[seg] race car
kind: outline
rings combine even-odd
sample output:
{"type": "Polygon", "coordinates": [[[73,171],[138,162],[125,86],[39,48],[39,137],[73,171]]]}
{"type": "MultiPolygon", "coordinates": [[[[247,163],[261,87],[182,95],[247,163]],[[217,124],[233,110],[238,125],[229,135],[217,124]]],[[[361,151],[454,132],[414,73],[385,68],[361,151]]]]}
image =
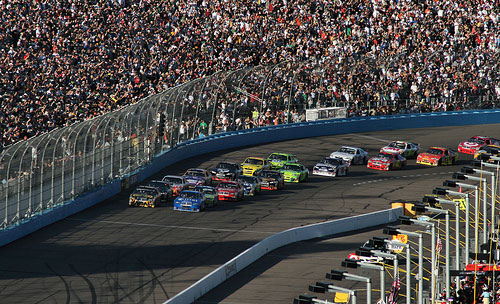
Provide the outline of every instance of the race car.
{"type": "Polygon", "coordinates": [[[336,158],[326,157],[321,161],[314,165],[312,173],[313,175],[317,175],[333,177],[338,176],[345,176],[348,171],[348,164],[341,158],[336,158]]]}
{"type": "Polygon", "coordinates": [[[466,154],[474,155],[476,151],[478,151],[482,146],[489,145],[500,145],[500,141],[497,139],[489,137],[481,136],[474,136],[465,141],[466,142],[461,142],[458,146],[458,152],[466,154]]]}
{"type": "Polygon", "coordinates": [[[135,190],[129,197],[129,206],[136,207],[149,207],[154,208],[160,205],[161,198],[161,194],[156,188],[144,186],[138,186],[135,190]]]}
{"type": "Polygon", "coordinates": [[[267,160],[270,162],[271,170],[276,170],[281,168],[285,163],[296,162],[298,161],[296,157],[294,155],[286,153],[272,153],[268,156],[267,160]]]}
{"type": "Polygon", "coordinates": [[[488,159],[488,162],[496,162],[494,161],[489,159],[490,156],[494,156],[498,157],[500,154],[500,146],[498,145],[489,145],[481,147],[478,151],[476,151],[474,155],[474,159],[488,159]]]}
{"type": "Polygon", "coordinates": [[[155,188],[160,192],[161,197],[161,201],[165,203],[167,202],[173,197],[172,188],[168,182],[167,181],[163,181],[153,180],[148,183],[147,186],[155,188]]]}
{"type": "Polygon", "coordinates": [[[200,192],[197,191],[183,190],[174,201],[173,210],[182,211],[199,212],[205,209],[205,199],[204,195],[200,192]]]}
{"type": "Polygon", "coordinates": [[[425,152],[418,155],[416,163],[421,164],[433,166],[447,165],[451,165],[455,163],[458,159],[458,153],[451,149],[440,147],[431,147],[425,152]]]}
{"type": "Polygon", "coordinates": [[[285,163],[282,168],[277,171],[281,172],[283,175],[285,183],[286,182],[305,182],[308,178],[309,174],[309,170],[303,165],[298,163],[285,163]]]}
{"type": "Polygon", "coordinates": [[[238,201],[244,198],[244,191],[243,187],[240,183],[233,181],[222,181],[224,182],[220,182],[216,188],[218,195],[219,200],[231,200],[238,201]]]}
{"type": "Polygon", "coordinates": [[[380,152],[378,155],[369,159],[367,164],[367,168],[371,169],[388,171],[394,169],[401,169],[405,168],[407,164],[407,160],[402,154],[396,153],[380,152]]]}
{"type": "Polygon", "coordinates": [[[419,150],[419,145],[411,142],[401,141],[393,141],[388,145],[380,149],[380,152],[397,153],[402,155],[407,159],[413,158],[417,158],[417,157],[419,150]]]}
{"type": "Polygon", "coordinates": [[[358,147],[347,146],[343,146],[334,152],[329,156],[332,158],[341,158],[348,162],[349,166],[352,164],[365,164],[368,160],[368,152],[358,147]]]}
{"type": "Polygon", "coordinates": [[[200,185],[211,185],[212,183],[212,174],[208,171],[204,169],[194,168],[190,168],[185,172],[183,176],[185,177],[188,184],[188,187],[194,187],[200,185]]]}
{"type": "Polygon", "coordinates": [[[244,191],[244,195],[247,196],[253,196],[260,193],[261,191],[261,180],[259,177],[255,176],[251,176],[241,175],[236,178],[236,181],[243,185],[244,191]]]}
{"type": "Polygon", "coordinates": [[[236,163],[221,161],[215,168],[211,170],[212,178],[213,180],[224,181],[234,180],[236,177],[242,174],[242,169],[240,165],[236,163]]]}
{"type": "Polygon", "coordinates": [[[365,256],[361,256],[354,253],[350,253],[346,259],[353,260],[365,263],[382,263],[384,262],[384,258],[383,257],[375,256],[369,256],[371,257],[365,256]]]}
{"type": "Polygon", "coordinates": [[[248,157],[241,165],[243,171],[243,175],[247,175],[251,176],[256,175],[262,170],[266,170],[270,169],[270,164],[268,160],[266,159],[255,157],[248,157]]]}
{"type": "Polygon", "coordinates": [[[167,182],[171,185],[173,197],[176,197],[179,193],[185,189],[187,189],[188,185],[186,178],[183,176],[168,175],[163,177],[162,181],[166,181],[167,182]]]}
{"type": "Polygon", "coordinates": [[[272,190],[278,190],[283,188],[284,186],[284,177],[282,173],[278,171],[272,170],[264,170],[260,172],[259,176],[262,180],[261,187],[261,189],[272,190]]]}
{"type": "Polygon", "coordinates": [[[217,205],[218,203],[218,195],[217,191],[214,187],[208,186],[197,186],[192,190],[202,193],[205,198],[205,206],[212,207],[217,205]]]}

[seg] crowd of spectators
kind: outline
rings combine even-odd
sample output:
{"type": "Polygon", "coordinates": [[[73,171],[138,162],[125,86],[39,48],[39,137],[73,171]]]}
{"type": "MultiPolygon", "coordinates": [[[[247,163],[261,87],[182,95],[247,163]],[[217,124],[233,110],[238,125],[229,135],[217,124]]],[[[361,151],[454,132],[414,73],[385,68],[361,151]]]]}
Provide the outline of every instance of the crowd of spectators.
{"type": "MultiPolygon", "coordinates": [[[[371,115],[427,111],[442,111],[472,107],[495,107],[499,95],[500,1],[402,0],[212,0],[0,0],[0,144],[8,145],[56,128],[101,115],[177,85],[222,71],[234,70],[252,66],[277,66],[271,79],[261,77],[248,86],[248,95],[234,88],[217,106],[217,123],[210,127],[218,129],[235,128],[300,120],[305,108],[342,104],[348,107],[350,115],[371,115]]],[[[192,128],[208,121],[198,118],[189,122],[178,122],[175,128],[192,128]]]]}

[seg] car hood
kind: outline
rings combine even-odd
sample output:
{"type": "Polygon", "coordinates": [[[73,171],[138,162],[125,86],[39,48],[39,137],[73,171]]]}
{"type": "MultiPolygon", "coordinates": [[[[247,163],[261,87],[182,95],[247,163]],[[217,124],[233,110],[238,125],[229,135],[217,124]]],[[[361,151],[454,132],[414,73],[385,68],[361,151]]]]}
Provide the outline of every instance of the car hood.
{"type": "Polygon", "coordinates": [[[344,159],[352,159],[354,158],[354,154],[352,154],[341,152],[333,152],[330,157],[340,157],[344,159]]]}
{"type": "Polygon", "coordinates": [[[472,142],[464,141],[466,142],[462,142],[461,141],[460,146],[468,148],[478,148],[482,146],[483,146],[483,144],[475,143],[477,142],[472,142]]]}
{"type": "Polygon", "coordinates": [[[189,198],[176,198],[175,201],[177,203],[186,203],[197,204],[201,203],[201,199],[189,198]]]}
{"type": "Polygon", "coordinates": [[[406,150],[404,149],[389,147],[383,147],[381,150],[385,152],[394,153],[399,153],[399,154],[404,152],[406,150]]]}
{"type": "Polygon", "coordinates": [[[390,160],[387,159],[382,157],[372,157],[374,158],[370,158],[369,162],[375,162],[386,163],[390,163],[390,160]]]}

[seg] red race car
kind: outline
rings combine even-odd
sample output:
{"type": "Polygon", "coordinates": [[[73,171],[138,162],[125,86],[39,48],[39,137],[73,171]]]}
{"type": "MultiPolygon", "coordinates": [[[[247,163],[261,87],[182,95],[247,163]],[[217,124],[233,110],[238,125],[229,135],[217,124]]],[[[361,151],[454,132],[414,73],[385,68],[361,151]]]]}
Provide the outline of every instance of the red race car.
{"type": "Polygon", "coordinates": [[[231,200],[238,201],[244,198],[244,188],[240,183],[233,181],[222,181],[224,182],[220,182],[216,188],[218,194],[219,200],[231,200]]]}
{"type": "Polygon", "coordinates": [[[378,170],[382,170],[387,171],[395,169],[402,169],[406,167],[407,161],[405,157],[398,153],[380,152],[377,156],[373,157],[368,160],[367,168],[378,170]]]}
{"type": "Polygon", "coordinates": [[[419,154],[416,162],[419,164],[429,165],[431,166],[450,165],[454,164],[458,159],[458,153],[451,149],[440,147],[431,147],[424,153],[419,154]]]}
{"type": "Polygon", "coordinates": [[[500,145],[499,140],[494,138],[481,136],[473,136],[466,141],[462,142],[458,145],[458,152],[466,154],[474,155],[480,148],[486,145],[500,145]]]}

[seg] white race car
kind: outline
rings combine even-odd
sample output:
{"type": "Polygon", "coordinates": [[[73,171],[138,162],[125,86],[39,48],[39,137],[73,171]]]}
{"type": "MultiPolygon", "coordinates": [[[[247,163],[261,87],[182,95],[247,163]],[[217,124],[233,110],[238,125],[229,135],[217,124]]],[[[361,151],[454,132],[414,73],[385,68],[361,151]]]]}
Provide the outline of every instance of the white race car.
{"type": "Polygon", "coordinates": [[[366,164],[369,158],[368,156],[368,152],[358,147],[347,146],[343,146],[334,152],[329,156],[332,158],[341,158],[346,161],[349,165],[354,164],[366,164]]]}
{"type": "Polygon", "coordinates": [[[411,142],[401,141],[393,141],[388,145],[380,149],[380,152],[396,153],[401,155],[408,159],[411,158],[416,158],[418,154],[419,150],[419,145],[411,142]]]}
{"type": "Polygon", "coordinates": [[[341,158],[336,158],[326,157],[321,161],[314,165],[312,174],[317,175],[333,177],[338,176],[345,176],[348,170],[348,163],[341,158]]]}

